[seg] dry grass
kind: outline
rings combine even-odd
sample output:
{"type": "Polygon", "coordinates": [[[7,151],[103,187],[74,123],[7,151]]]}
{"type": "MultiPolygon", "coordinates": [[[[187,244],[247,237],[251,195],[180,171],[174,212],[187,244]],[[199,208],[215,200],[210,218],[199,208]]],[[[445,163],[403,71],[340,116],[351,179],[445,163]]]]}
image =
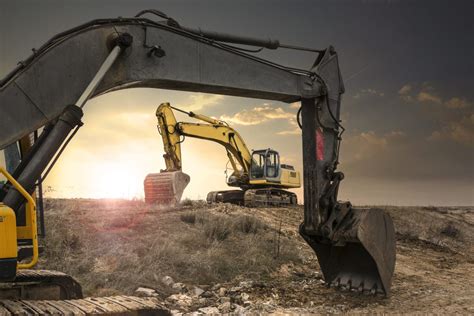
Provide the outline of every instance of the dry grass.
{"type": "Polygon", "coordinates": [[[460,236],[460,231],[453,222],[448,222],[440,231],[440,233],[446,236],[454,238],[459,238],[460,236]]]}
{"type": "Polygon", "coordinates": [[[253,216],[237,214],[215,214],[206,208],[194,207],[192,203],[173,209],[162,209],[150,207],[139,201],[48,200],[46,217],[47,223],[46,251],[40,264],[40,268],[60,270],[77,278],[83,286],[85,294],[90,295],[132,294],[139,285],[158,289],[162,287],[160,281],[163,276],[168,275],[178,282],[198,284],[209,284],[227,282],[239,277],[265,278],[284,263],[300,263],[302,259],[296,247],[297,242],[281,236],[279,257],[274,257],[275,241],[275,231],[253,216]]]}

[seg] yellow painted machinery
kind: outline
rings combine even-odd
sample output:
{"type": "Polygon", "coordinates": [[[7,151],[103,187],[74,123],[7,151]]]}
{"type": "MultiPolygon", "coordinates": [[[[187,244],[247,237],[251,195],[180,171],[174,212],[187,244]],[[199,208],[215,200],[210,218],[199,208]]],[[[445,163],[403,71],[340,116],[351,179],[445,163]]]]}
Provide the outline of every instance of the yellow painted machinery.
{"type": "Polygon", "coordinates": [[[190,177],[182,171],[181,144],[185,137],[193,137],[218,143],[225,148],[233,173],[227,177],[227,185],[234,187],[240,187],[242,190],[230,190],[209,192],[207,196],[208,203],[225,202],[255,207],[291,205],[297,204],[297,198],[296,194],[285,189],[301,187],[300,173],[291,166],[280,162],[279,152],[271,149],[256,150],[251,153],[240,134],[225,122],[204,115],[191,112],[187,112],[171,106],[169,103],[163,103],[155,110],[158,123],[158,130],[163,140],[166,169],[158,173],[149,174],[145,179],[145,201],[152,203],[166,204],[179,202],[184,189],[189,182],[190,177]],[[183,113],[204,123],[177,122],[173,110],[183,113]]]}
{"type": "Polygon", "coordinates": [[[11,281],[16,278],[17,268],[22,269],[32,268],[37,263],[39,255],[36,216],[36,203],[32,197],[4,168],[0,166],[0,171],[20,194],[27,200],[26,211],[27,222],[25,226],[17,226],[15,212],[9,207],[0,202],[0,239],[1,243],[0,252],[0,280],[6,280],[11,281]],[[31,240],[32,257],[28,263],[18,263],[18,238],[31,240]]]}

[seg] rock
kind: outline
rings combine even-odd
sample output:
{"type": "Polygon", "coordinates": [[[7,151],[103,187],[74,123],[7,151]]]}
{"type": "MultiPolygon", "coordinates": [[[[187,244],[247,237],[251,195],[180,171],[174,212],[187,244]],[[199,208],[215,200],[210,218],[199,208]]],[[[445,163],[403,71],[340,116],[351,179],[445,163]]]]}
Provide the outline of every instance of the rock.
{"type": "Polygon", "coordinates": [[[167,286],[171,287],[175,282],[174,281],[170,276],[167,276],[163,277],[161,281],[167,286]]]}
{"type": "Polygon", "coordinates": [[[229,297],[222,297],[218,300],[222,303],[231,302],[231,298],[229,297]]]}
{"type": "Polygon", "coordinates": [[[219,309],[215,307],[202,307],[204,308],[199,308],[199,312],[203,313],[204,314],[209,314],[216,315],[220,314],[219,309]]]}
{"type": "Polygon", "coordinates": [[[178,283],[180,282],[176,283],[175,283],[171,285],[172,288],[181,292],[182,292],[186,290],[186,286],[182,283],[178,283]]]}
{"type": "Polygon", "coordinates": [[[204,290],[200,288],[195,286],[193,289],[192,294],[196,296],[200,296],[205,292],[204,290]]]}
{"type": "Polygon", "coordinates": [[[240,296],[242,301],[248,301],[250,297],[249,294],[245,293],[241,293],[240,296]]]}
{"type": "Polygon", "coordinates": [[[242,287],[238,286],[236,286],[231,288],[230,287],[229,292],[238,292],[242,290],[242,287]]]}
{"type": "Polygon", "coordinates": [[[234,314],[239,315],[241,315],[246,314],[247,310],[243,306],[236,304],[233,305],[234,309],[234,314]]]}
{"type": "Polygon", "coordinates": [[[230,302],[229,300],[229,302],[225,302],[219,305],[218,308],[221,313],[230,313],[232,310],[232,306],[230,302]]]}
{"type": "Polygon", "coordinates": [[[252,302],[248,300],[246,301],[244,301],[243,304],[246,308],[247,307],[253,304],[252,303],[252,302]]]}
{"type": "Polygon", "coordinates": [[[253,286],[253,281],[241,281],[239,284],[240,287],[243,288],[252,288],[253,286]]]}
{"type": "Polygon", "coordinates": [[[140,287],[136,289],[135,293],[140,296],[150,296],[154,297],[158,296],[158,293],[153,289],[141,287],[140,287]]]}
{"type": "Polygon", "coordinates": [[[171,315],[176,316],[181,316],[184,314],[178,310],[172,310],[170,311],[171,315]]]}
{"type": "Polygon", "coordinates": [[[208,298],[200,297],[198,300],[199,305],[204,306],[209,305],[208,302],[210,300],[206,299],[208,298]]]}
{"type": "Polygon", "coordinates": [[[192,303],[192,298],[189,296],[185,294],[173,294],[167,298],[167,300],[172,302],[181,307],[189,307],[192,303]]]}
{"type": "Polygon", "coordinates": [[[220,289],[219,287],[218,294],[220,296],[225,296],[227,292],[227,289],[223,287],[221,287],[220,289]]]}
{"type": "Polygon", "coordinates": [[[213,292],[209,291],[205,291],[199,296],[207,298],[215,297],[215,294],[213,292]]]}

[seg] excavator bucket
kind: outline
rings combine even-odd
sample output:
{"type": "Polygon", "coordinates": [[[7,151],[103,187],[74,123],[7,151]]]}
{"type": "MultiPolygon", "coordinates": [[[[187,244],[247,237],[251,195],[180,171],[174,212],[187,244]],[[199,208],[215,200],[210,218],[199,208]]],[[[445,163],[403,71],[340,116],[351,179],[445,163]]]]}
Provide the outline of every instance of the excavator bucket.
{"type": "Polygon", "coordinates": [[[169,205],[177,205],[180,201],[184,190],[190,181],[190,176],[180,171],[175,171],[169,172],[165,171],[160,173],[152,173],[147,175],[144,181],[145,202],[150,204],[169,205]]]}
{"type": "Polygon", "coordinates": [[[391,281],[395,266],[395,233],[391,218],[383,210],[371,209],[352,209],[335,229],[331,239],[305,234],[303,224],[301,228],[301,234],[316,253],[326,284],[340,288],[375,294],[379,293],[388,296],[390,292],[391,281]]]}

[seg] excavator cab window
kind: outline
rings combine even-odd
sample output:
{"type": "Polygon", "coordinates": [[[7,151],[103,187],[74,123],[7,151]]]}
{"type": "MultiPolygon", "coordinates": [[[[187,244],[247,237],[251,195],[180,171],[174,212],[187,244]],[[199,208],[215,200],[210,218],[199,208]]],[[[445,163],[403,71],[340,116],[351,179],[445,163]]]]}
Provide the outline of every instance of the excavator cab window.
{"type": "Polygon", "coordinates": [[[274,178],[278,177],[279,173],[279,155],[277,152],[268,150],[263,150],[261,151],[255,151],[252,155],[251,172],[251,178],[253,179],[270,178],[274,178]]]}
{"type": "Polygon", "coordinates": [[[269,178],[274,178],[278,177],[279,163],[279,157],[278,153],[273,151],[269,151],[266,156],[266,165],[265,163],[266,171],[266,177],[269,178]]]}

